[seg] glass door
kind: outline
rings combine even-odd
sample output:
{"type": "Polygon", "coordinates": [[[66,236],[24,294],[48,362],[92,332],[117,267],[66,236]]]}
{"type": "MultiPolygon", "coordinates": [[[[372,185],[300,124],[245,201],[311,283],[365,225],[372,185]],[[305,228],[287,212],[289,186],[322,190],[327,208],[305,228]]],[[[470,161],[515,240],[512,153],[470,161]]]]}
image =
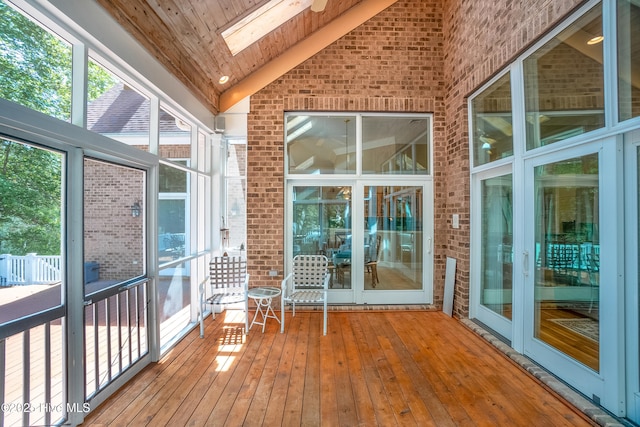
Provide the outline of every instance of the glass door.
{"type": "Polygon", "coordinates": [[[514,233],[514,206],[513,175],[511,167],[508,165],[478,174],[474,178],[472,193],[472,203],[474,207],[472,250],[472,261],[478,268],[472,268],[472,282],[480,284],[479,289],[472,289],[474,302],[473,309],[473,317],[478,319],[509,340],[512,340],[512,329],[514,290],[514,233]]]}
{"type": "Polygon", "coordinates": [[[286,259],[290,259],[299,254],[322,254],[328,257],[330,278],[329,303],[390,304],[431,303],[432,280],[432,229],[431,186],[400,182],[396,185],[370,182],[366,183],[333,182],[326,185],[291,183],[288,193],[291,201],[287,208],[288,240],[286,259]]]}
{"type": "Polygon", "coordinates": [[[291,225],[286,232],[290,233],[289,242],[290,259],[299,254],[321,254],[327,256],[329,261],[330,283],[330,302],[336,302],[349,303],[353,302],[353,292],[351,268],[352,260],[352,238],[353,186],[346,183],[342,185],[338,184],[318,185],[306,184],[292,185],[290,191],[291,199],[289,213],[291,220],[286,222],[291,225]]]}
{"type": "Polygon", "coordinates": [[[618,247],[617,238],[618,231],[615,194],[616,174],[602,172],[616,170],[616,139],[610,139],[580,147],[536,157],[525,163],[525,244],[523,256],[523,273],[525,277],[525,310],[524,349],[526,354],[612,411],[618,407],[619,390],[618,385],[619,353],[622,326],[621,317],[617,315],[617,297],[620,293],[616,271],[618,247]]]}
{"type": "Polygon", "coordinates": [[[640,350],[639,333],[640,319],[638,310],[640,298],[640,271],[639,267],[640,261],[640,129],[625,135],[625,169],[627,173],[625,186],[626,190],[626,223],[625,227],[627,239],[626,240],[626,287],[625,291],[626,315],[625,321],[627,333],[626,338],[627,350],[627,370],[626,374],[627,382],[627,417],[636,423],[640,423],[640,350]]]}
{"type": "Polygon", "coordinates": [[[362,206],[356,205],[356,211],[362,222],[357,225],[354,234],[362,250],[354,264],[353,274],[357,277],[356,297],[358,303],[375,304],[427,303],[431,288],[432,242],[432,218],[430,206],[426,201],[430,200],[430,186],[405,183],[392,184],[371,182],[360,185],[358,192],[361,196],[362,206]]]}

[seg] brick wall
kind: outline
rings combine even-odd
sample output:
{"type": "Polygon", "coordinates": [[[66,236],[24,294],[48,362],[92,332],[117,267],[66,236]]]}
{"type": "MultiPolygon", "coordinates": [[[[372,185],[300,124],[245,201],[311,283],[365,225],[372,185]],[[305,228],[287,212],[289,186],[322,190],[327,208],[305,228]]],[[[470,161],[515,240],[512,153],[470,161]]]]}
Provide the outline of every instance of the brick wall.
{"type": "Polygon", "coordinates": [[[445,164],[441,164],[445,187],[440,194],[446,194],[444,200],[436,201],[437,205],[443,206],[440,220],[448,231],[446,241],[436,251],[457,259],[456,289],[454,299],[454,315],[468,318],[469,302],[470,193],[468,120],[467,97],[485,81],[509,63],[540,36],[574,9],[582,1],[572,0],[557,2],[546,0],[535,0],[514,2],[507,0],[486,0],[474,1],[450,0],[445,3],[444,14],[445,59],[444,63],[445,87],[446,142],[445,164]],[[454,212],[460,214],[460,229],[451,229],[451,217],[454,212]]]}
{"type": "Polygon", "coordinates": [[[248,125],[248,173],[247,251],[253,284],[278,285],[267,273],[272,268],[283,269],[284,165],[283,129],[284,111],[345,111],[428,112],[434,114],[434,216],[436,234],[434,240],[434,301],[441,306],[443,294],[445,261],[447,256],[458,259],[456,283],[455,315],[468,317],[469,275],[469,152],[466,96],[514,57],[545,30],[568,13],[579,1],[553,2],[549,0],[536,0],[516,2],[505,0],[461,1],[407,0],[398,2],[277,80],[252,97],[248,125]],[[450,228],[453,212],[461,216],[461,229],[450,228]]]}

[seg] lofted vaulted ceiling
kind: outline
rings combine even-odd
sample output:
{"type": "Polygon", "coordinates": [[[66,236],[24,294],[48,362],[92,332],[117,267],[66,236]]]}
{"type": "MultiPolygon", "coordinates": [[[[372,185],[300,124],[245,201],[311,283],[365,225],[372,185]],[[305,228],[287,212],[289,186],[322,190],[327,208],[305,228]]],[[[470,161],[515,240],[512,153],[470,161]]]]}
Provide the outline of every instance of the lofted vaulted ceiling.
{"type": "Polygon", "coordinates": [[[96,0],[111,15],[146,49],[158,59],[168,70],[180,80],[215,114],[225,111],[239,101],[253,94],[391,5],[398,0],[281,0],[283,7],[298,7],[304,3],[314,3],[314,9],[326,2],[323,11],[315,12],[308,7],[235,55],[231,51],[222,36],[223,32],[239,22],[246,20],[267,4],[269,0],[96,0]],[[218,81],[223,76],[229,76],[229,81],[223,84],[218,81]]]}

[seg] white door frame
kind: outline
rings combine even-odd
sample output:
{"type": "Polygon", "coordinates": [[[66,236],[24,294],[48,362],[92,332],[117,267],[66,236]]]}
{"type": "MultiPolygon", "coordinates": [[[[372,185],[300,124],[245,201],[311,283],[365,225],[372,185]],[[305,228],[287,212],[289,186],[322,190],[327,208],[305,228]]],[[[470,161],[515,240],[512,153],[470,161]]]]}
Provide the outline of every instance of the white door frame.
{"type": "MultiPolygon", "coordinates": [[[[485,324],[502,336],[511,341],[512,337],[513,321],[482,305],[481,288],[481,262],[483,241],[481,234],[481,224],[483,213],[481,209],[481,185],[484,180],[512,174],[513,187],[515,190],[515,183],[513,179],[513,165],[509,163],[502,166],[477,173],[473,175],[471,186],[472,221],[471,230],[471,265],[470,289],[470,318],[474,318],[485,324]]],[[[516,253],[515,241],[511,243],[514,251],[513,258],[512,285],[511,300],[513,306],[521,288],[521,281],[515,279],[518,270],[515,261],[517,253],[516,253]]],[[[517,220],[514,213],[514,241],[516,237],[517,220]]],[[[517,312],[512,308],[512,316],[517,312]]],[[[515,198],[516,191],[512,191],[515,198]]]]}
{"type": "Polygon", "coordinates": [[[353,251],[351,265],[352,285],[350,289],[344,289],[334,286],[328,293],[329,304],[431,304],[433,300],[433,178],[430,176],[415,180],[402,179],[391,177],[364,179],[355,179],[325,177],[321,179],[288,179],[286,184],[284,233],[285,241],[285,272],[290,271],[293,254],[293,231],[290,225],[293,224],[293,209],[292,196],[294,187],[305,186],[352,186],[351,217],[352,247],[364,247],[364,229],[360,226],[364,213],[364,198],[355,196],[363,194],[365,186],[396,186],[423,187],[423,266],[422,289],[413,291],[364,290],[364,253],[360,251],[353,251]]]}
{"type": "Polygon", "coordinates": [[[638,241],[640,216],[639,207],[639,195],[640,165],[638,161],[640,149],[640,129],[625,134],[624,156],[625,162],[625,252],[626,256],[625,265],[625,274],[628,279],[624,293],[626,320],[626,374],[627,418],[640,424],[640,355],[639,330],[640,320],[638,309],[640,302],[639,290],[640,284],[640,273],[638,265],[640,246],[638,241]]]}
{"type": "Polygon", "coordinates": [[[622,198],[620,192],[622,185],[622,138],[610,137],[601,140],[563,149],[555,150],[539,156],[530,156],[525,162],[524,174],[525,184],[525,202],[524,229],[523,276],[525,285],[524,294],[524,353],[587,396],[591,397],[614,414],[624,416],[624,332],[623,293],[624,279],[622,258],[624,227],[622,213],[622,198]],[[600,340],[599,345],[600,371],[596,372],[556,349],[534,337],[535,299],[535,226],[535,214],[534,167],[594,153],[599,154],[599,204],[600,248],[600,273],[599,302],[600,340]]]}
{"type": "MultiPolygon", "coordinates": [[[[433,179],[429,176],[424,179],[416,180],[382,178],[374,179],[362,179],[357,182],[354,194],[363,195],[365,186],[384,186],[419,187],[423,188],[422,223],[422,245],[423,249],[422,290],[380,290],[376,289],[364,290],[364,284],[366,279],[364,275],[364,253],[360,251],[356,252],[352,262],[353,283],[359,285],[355,289],[355,304],[431,304],[433,300],[433,236],[434,232],[433,221],[434,216],[433,209],[433,179]]],[[[354,247],[364,247],[364,227],[354,227],[354,247]]],[[[364,216],[364,201],[361,197],[354,200],[354,216],[361,220],[364,216]]]]}

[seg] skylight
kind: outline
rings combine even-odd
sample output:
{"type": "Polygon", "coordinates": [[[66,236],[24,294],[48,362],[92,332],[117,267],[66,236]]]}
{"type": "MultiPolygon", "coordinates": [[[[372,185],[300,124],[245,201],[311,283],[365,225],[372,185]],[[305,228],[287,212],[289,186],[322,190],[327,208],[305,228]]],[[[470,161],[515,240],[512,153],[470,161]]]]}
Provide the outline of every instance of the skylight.
{"type": "Polygon", "coordinates": [[[271,0],[261,7],[245,17],[229,28],[222,32],[222,36],[231,52],[234,56],[278,27],[288,20],[300,13],[311,6],[313,0],[271,0]]]}

